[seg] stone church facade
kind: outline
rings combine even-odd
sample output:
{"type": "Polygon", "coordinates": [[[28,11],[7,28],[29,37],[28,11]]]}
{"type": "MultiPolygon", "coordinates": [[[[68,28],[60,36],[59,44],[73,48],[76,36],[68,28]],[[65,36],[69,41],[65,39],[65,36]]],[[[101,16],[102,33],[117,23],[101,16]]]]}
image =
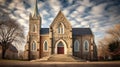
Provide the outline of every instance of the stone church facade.
{"type": "Polygon", "coordinates": [[[94,42],[94,36],[90,28],[72,28],[72,27],[70,23],[66,18],[62,12],[63,11],[59,11],[57,15],[51,24],[49,28],[41,28],[42,20],[40,15],[38,11],[37,4],[37,0],[35,3],[35,6],[33,14],[30,14],[29,19],[29,31],[27,39],[27,45],[25,47],[25,54],[24,58],[27,59],[31,60],[33,59],[37,59],[48,56],[55,54],[63,54],[72,55],[78,57],[82,59],[91,60],[96,60],[97,58],[96,46],[94,42]]]}

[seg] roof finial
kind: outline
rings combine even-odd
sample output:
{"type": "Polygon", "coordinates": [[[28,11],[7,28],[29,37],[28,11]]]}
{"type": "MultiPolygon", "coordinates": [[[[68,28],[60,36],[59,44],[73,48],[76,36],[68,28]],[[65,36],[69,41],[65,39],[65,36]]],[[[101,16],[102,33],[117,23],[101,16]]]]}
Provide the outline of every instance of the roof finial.
{"type": "Polygon", "coordinates": [[[35,0],[34,10],[33,17],[37,17],[39,15],[37,3],[37,0],[35,0]]]}

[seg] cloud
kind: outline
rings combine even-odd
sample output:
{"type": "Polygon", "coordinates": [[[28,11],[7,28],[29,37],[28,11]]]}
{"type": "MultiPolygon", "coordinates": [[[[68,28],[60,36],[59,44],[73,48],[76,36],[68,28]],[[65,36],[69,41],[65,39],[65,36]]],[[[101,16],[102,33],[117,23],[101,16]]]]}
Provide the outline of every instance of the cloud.
{"type": "Polygon", "coordinates": [[[68,3],[71,4],[73,3],[73,0],[68,0],[68,3]]]}
{"type": "Polygon", "coordinates": [[[79,28],[83,26],[79,24],[77,24],[73,26],[76,28],[79,28]]]}
{"type": "Polygon", "coordinates": [[[81,22],[81,25],[89,25],[89,22],[85,21],[81,22]]]}
{"type": "Polygon", "coordinates": [[[84,6],[80,6],[75,10],[79,12],[79,13],[83,13],[84,12],[86,7],[84,6]]]}
{"type": "Polygon", "coordinates": [[[70,20],[71,25],[74,26],[75,26],[76,22],[74,20],[70,20]]]}
{"type": "Polygon", "coordinates": [[[44,10],[40,13],[43,15],[49,15],[47,11],[45,10],[44,10]]]}
{"type": "Polygon", "coordinates": [[[72,18],[73,18],[77,17],[78,13],[77,11],[73,11],[69,16],[72,18]]]}
{"type": "Polygon", "coordinates": [[[83,0],[82,5],[86,6],[87,7],[92,6],[94,4],[89,1],[91,0],[83,0]]]}
{"type": "Polygon", "coordinates": [[[57,12],[61,9],[61,5],[59,1],[57,0],[48,0],[49,4],[53,10],[57,11],[57,12]]]}
{"type": "Polygon", "coordinates": [[[63,13],[67,16],[69,13],[70,12],[66,9],[67,10],[63,10],[63,13]]]}
{"type": "Polygon", "coordinates": [[[103,4],[95,5],[96,6],[92,7],[91,12],[91,14],[98,15],[98,14],[102,14],[104,12],[105,8],[105,6],[108,4],[104,3],[103,4]]]}
{"type": "Polygon", "coordinates": [[[17,22],[21,22],[19,24],[23,25],[21,26],[26,26],[26,22],[25,24],[26,21],[23,19],[17,19],[17,22]]]}

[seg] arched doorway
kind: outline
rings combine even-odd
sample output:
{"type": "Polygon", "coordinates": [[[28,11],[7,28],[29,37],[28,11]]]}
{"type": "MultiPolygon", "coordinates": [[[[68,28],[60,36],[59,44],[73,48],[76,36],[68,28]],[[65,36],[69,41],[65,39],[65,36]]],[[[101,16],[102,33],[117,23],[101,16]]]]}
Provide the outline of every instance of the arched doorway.
{"type": "Polygon", "coordinates": [[[61,38],[60,40],[56,42],[55,47],[55,51],[54,49],[55,54],[67,54],[67,46],[65,42],[65,40],[64,42],[61,38]]]}
{"type": "Polygon", "coordinates": [[[59,42],[57,46],[57,54],[64,54],[64,46],[62,42],[59,42]]]}

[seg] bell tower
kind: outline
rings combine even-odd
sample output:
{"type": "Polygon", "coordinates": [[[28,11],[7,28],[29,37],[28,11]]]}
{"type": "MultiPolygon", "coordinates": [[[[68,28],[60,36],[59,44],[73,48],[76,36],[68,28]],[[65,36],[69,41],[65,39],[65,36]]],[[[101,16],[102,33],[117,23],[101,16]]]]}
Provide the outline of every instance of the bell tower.
{"type": "Polygon", "coordinates": [[[40,49],[40,36],[41,22],[41,17],[38,11],[37,0],[33,0],[35,1],[34,10],[33,8],[33,12],[34,13],[30,14],[29,19],[29,60],[36,59],[38,59],[40,56],[39,57],[40,53],[39,55],[40,51],[39,53],[40,49]]]}

